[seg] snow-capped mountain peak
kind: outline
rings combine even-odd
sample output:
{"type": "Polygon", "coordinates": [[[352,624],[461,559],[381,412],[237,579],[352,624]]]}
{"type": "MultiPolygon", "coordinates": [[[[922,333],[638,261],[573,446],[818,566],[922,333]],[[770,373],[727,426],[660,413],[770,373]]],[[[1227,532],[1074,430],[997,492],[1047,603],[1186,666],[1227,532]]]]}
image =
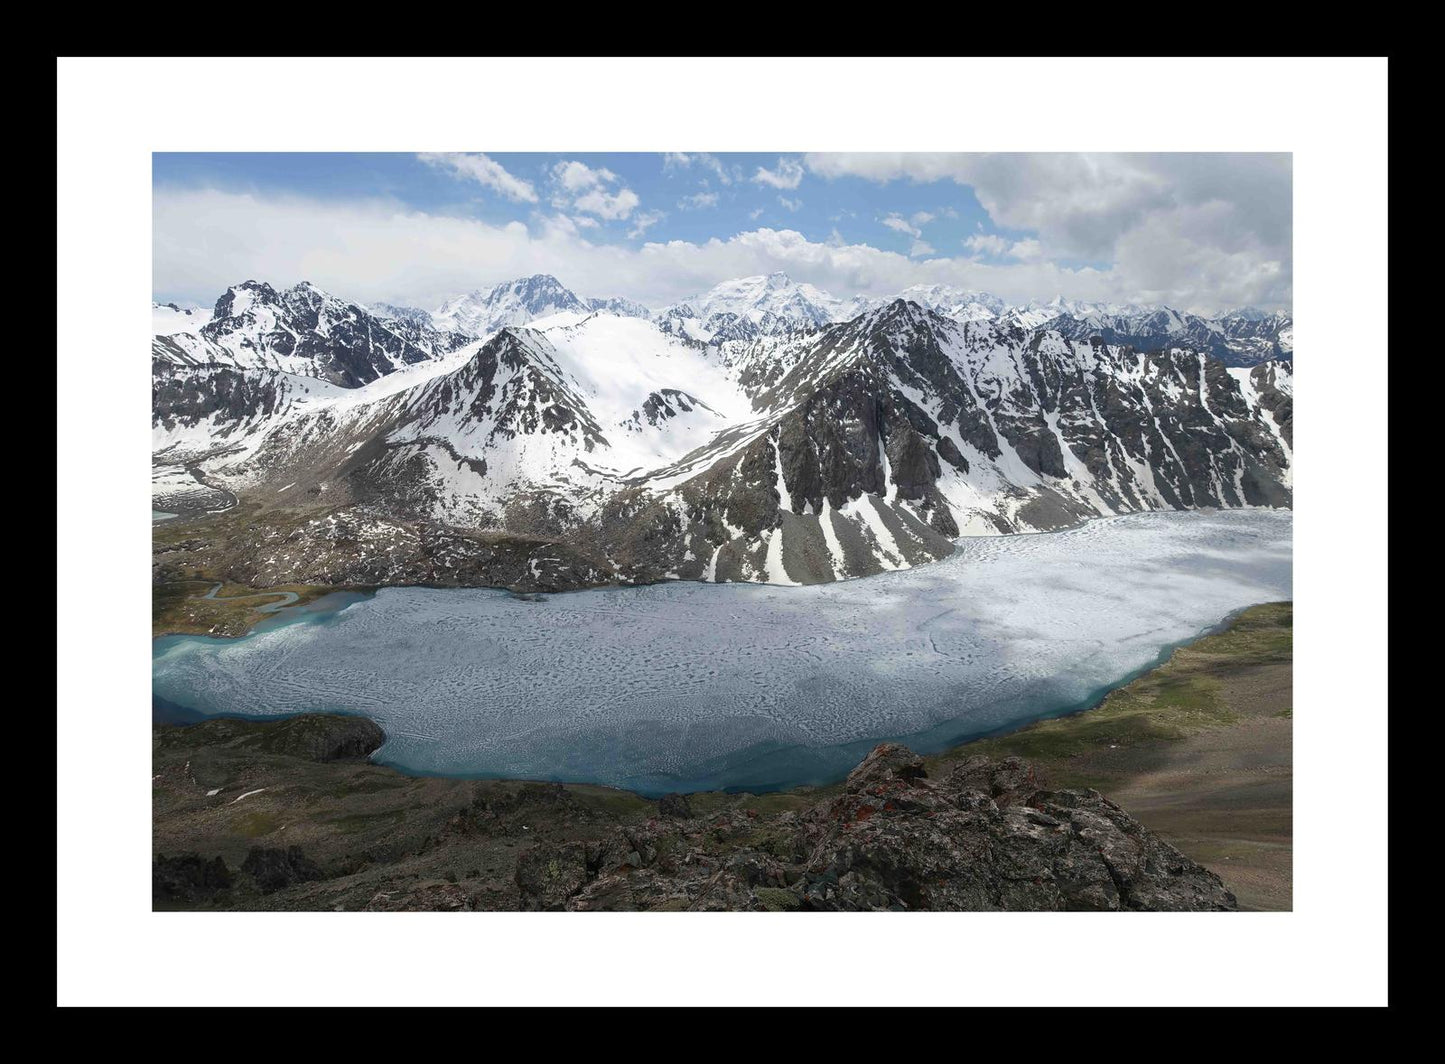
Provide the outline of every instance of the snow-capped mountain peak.
{"type": "Polygon", "coordinates": [[[194,331],[180,330],[156,334],[152,346],[153,359],[160,363],[195,366],[205,365],[263,369],[319,379],[346,388],[355,388],[407,366],[431,360],[462,345],[467,337],[434,329],[429,323],[378,317],[363,306],[340,299],[305,281],[281,291],[264,282],[249,280],[229,287],[216,302],[210,320],[194,331]]]}
{"type": "Polygon", "coordinates": [[[1169,310],[1122,316],[1097,307],[1084,319],[1042,303],[1031,312],[1051,319],[1025,330],[1014,318],[959,320],[947,308],[988,305],[983,294],[932,286],[878,303],[842,320],[824,319],[833,298],[780,273],[731,281],[653,318],[602,310],[544,274],[474,293],[473,310],[528,317],[475,340],[338,299],[307,283],[281,291],[257,281],[231,287],[202,331],[154,338],[153,449],[161,466],[199,469],[229,492],[306,518],[375,530],[384,548],[364,560],[349,554],[345,574],[310,569],[320,538],[298,540],[295,554],[265,553],[268,575],[285,581],[506,583],[536,588],[673,578],[787,583],[835,580],[945,558],[957,536],[1060,528],[1091,516],[1142,510],[1291,503],[1292,368],[1279,358],[1231,371],[1199,344],[1249,343],[1262,353],[1280,342],[1267,323],[1237,319],[1238,337],[1203,319],[1169,310]],[[512,566],[510,542],[526,553],[512,566]]]}
{"type": "Polygon", "coordinates": [[[589,313],[592,307],[550,274],[539,274],[498,284],[490,288],[477,290],[443,303],[431,316],[438,327],[478,337],[486,336],[506,326],[526,324],[534,320],[563,312],[589,313]]]}

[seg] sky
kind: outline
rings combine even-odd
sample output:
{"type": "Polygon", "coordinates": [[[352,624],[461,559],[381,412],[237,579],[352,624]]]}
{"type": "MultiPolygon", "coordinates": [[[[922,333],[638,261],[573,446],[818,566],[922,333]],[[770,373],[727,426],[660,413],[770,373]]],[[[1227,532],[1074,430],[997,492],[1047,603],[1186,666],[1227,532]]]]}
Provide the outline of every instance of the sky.
{"type": "Polygon", "coordinates": [[[656,308],[687,298],[729,278],[782,271],[840,297],[890,295],[914,284],[947,283],[1022,302],[1055,298],[1160,304],[1205,314],[1243,306],[1289,312],[1292,298],[1292,157],[1287,154],[1146,154],[732,153],[496,154],[447,152],[407,154],[154,154],[153,159],[153,291],[157,301],[209,305],[229,286],[250,278],[285,287],[306,279],[346,299],[434,308],[449,297],[521,276],[549,272],[582,296],[625,296],[656,308]]]}

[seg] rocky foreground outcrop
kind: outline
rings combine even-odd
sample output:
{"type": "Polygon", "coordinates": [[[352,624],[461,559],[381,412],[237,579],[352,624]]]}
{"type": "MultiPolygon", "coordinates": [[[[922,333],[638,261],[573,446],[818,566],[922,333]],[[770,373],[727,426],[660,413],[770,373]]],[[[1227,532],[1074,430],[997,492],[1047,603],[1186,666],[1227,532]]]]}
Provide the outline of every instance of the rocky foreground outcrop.
{"type": "Polygon", "coordinates": [[[516,881],[527,908],[579,910],[1233,910],[1236,899],[1215,876],[1142,827],[1119,807],[1095,791],[1052,791],[1038,788],[1030,765],[1018,759],[969,758],[940,780],[927,779],[922,760],[902,745],[882,744],[849,775],[842,791],[799,815],[788,811],[769,821],[739,811],[714,819],[678,819],[679,802],[664,798],[658,817],[635,829],[620,830],[598,843],[535,847],[521,855],[516,881]],[[711,839],[736,843],[727,855],[716,855],[711,839]]]}
{"type": "Polygon", "coordinates": [[[410,778],[367,760],[385,736],[365,719],[315,714],[278,722],[213,720],[189,727],[160,727],[155,738],[153,898],[157,908],[358,910],[720,910],[765,911],[894,910],[1233,910],[1237,902],[1218,877],[1190,860],[1095,790],[1049,790],[1024,760],[971,757],[928,775],[923,760],[900,744],[880,744],[838,786],[768,795],[668,795],[655,802],[619,790],[548,783],[410,778]]]}

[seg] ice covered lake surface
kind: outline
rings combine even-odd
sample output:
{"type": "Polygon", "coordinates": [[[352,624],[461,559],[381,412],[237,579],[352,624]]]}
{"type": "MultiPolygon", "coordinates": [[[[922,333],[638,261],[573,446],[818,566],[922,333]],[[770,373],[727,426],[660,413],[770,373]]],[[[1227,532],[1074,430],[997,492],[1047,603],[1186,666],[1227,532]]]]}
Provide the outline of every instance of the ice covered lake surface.
{"type": "Polygon", "coordinates": [[[495,590],[384,589],[371,596],[340,594],[278,614],[239,640],[178,636],[154,640],[153,688],[157,706],[233,716],[338,711],[368,714],[389,736],[376,760],[416,773],[597,782],[652,793],[722,788],[767,789],[839,779],[878,741],[896,738],[925,753],[1020,723],[1081,709],[1246,605],[1292,598],[1292,515],[1287,511],[1248,510],[1147,514],[1105,519],[1059,533],[964,539],[952,558],[916,569],[808,588],[684,583],[560,594],[529,602],[495,590]]]}

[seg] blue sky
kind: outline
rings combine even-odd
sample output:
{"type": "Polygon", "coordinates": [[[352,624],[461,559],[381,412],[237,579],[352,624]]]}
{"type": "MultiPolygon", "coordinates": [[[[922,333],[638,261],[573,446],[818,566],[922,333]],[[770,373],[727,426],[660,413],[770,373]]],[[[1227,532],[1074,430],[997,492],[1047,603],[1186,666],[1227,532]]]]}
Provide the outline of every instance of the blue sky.
{"type": "Polygon", "coordinates": [[[1289,156],[611,154],[155,154],[155,295],[164,300],[209,303],[226,285],[253,275],[280,285],[308,279],[350,298],[406,301],[429,307],[452,294],[532,272],[552,272],[583,295],[623,295],[659,306],[730,277],[780,269],[835,293],[885,295],[914,283],[948,283],[994,292],[1012,300],[1068,298],[1162,302],[1200,311],[1247,303],[1281,307],[1289,301],[1289,156]]]}

